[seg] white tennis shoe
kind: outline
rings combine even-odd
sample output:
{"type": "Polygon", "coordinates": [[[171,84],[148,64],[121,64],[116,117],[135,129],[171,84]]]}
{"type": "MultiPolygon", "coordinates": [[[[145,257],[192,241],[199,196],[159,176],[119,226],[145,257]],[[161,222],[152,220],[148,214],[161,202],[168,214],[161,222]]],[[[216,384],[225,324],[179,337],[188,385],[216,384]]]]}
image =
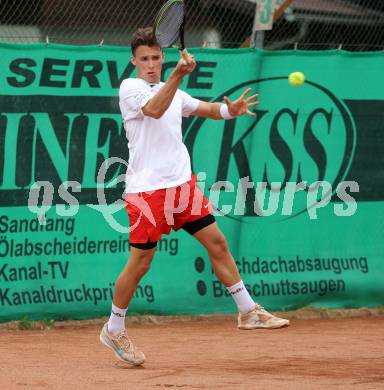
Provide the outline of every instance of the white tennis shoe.
{"type": "Polygon", "coordinates": [[[115,335],[111,334],[108,330],[107,326],[108,324],[106,323],[103,328],[100,334],[100,339],[101,343],[112,350],[115,354],[118,359],[126,363],[133,365],[141,365],[145,360],[144,354],[135,347],[132,342],[129,338],[125,330],[115,335]]]}
{"type": "Polygon", "coordinates": [[[239,313],[238,320],[238,328],[246,330],[262,328],[267,329],[274,329],[289,326],[290,323],[289,320],[277,317],[268,312],[260,305],[256,304],[255,308],[251,312],[244,314],[239,313]]]}

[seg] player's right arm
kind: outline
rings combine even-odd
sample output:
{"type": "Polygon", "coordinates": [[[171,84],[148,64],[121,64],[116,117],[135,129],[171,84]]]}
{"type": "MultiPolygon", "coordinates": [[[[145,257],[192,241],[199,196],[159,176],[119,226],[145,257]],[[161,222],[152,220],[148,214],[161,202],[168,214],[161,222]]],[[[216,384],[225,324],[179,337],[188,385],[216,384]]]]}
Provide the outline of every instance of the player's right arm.
{"type": "Polygon", "coordinates": [[[196,65],[194,57],[184,50],[182,56],[168,79],[160,89],[145,105],[142,109],[144,115],[157,119],[161,118],[161,117],[169,107],[179,87],[183,80],[184,76],[190,73],[195,69],[196,65]]]}

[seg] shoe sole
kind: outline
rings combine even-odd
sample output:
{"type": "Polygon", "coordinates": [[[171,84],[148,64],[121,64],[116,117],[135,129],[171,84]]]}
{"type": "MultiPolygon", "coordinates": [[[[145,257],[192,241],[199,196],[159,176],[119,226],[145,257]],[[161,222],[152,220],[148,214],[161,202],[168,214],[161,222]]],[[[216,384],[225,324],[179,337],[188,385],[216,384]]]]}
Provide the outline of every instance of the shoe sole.
{"type": "Polygon", "coordinates": [[[123,359],[116,351],[108,342],[107,340],[104,340],[103,336],[101,333],[99,337],[101,343],[113,351],[116,357],[121,361],[123,361],[123,362],[133,366],[137,366],[141,365],[145,362],[145,358],[141,361],[137,362],[133,362],[123,359]]]}
{"type": "Polygon", "coordinates": [[[288,322],[282,325],[270,326],[256,326],[252,327],[240,326],[238,324],[238,329],[244,330],[261,329],[276,329],[288,327],[291,324],[288,322]]]}

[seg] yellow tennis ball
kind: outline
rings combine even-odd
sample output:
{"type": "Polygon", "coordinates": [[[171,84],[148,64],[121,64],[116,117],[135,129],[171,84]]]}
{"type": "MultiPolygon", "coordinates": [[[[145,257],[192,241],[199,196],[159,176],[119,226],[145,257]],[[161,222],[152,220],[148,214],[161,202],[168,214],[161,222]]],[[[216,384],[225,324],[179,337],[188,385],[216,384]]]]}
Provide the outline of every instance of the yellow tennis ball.
{"type": "Polygon", "coordinates": [[[301,72],[293,72],[289,75],[288,79],[289,83],[293,86],[299,86],[304,83],[305,79],[305,77],[303,73],[301,72]]]}

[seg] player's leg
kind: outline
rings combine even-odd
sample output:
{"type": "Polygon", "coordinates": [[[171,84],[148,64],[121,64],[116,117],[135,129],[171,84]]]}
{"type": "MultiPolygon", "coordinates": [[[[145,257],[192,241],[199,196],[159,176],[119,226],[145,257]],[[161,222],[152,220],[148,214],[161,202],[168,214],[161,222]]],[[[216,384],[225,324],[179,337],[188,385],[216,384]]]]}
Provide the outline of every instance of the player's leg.
{"type": "MultiPolygon", "coordinates": [[[[131,246],[130,255],[128,262],[120,274],[115,284],[113,300],[114,305],[120,308],[127,308],[142,277],[148,272],[156,250],[156,247],[148,249],[141,249],[131,246]]],[[[112,326],[108,330],[113,331],[112,326]]]]}
{"type": "Polygon", "coordinates": [[[227,287],[234,285],[240,282],[241,278],[234,260],[228,247],[227,242],[224,236],[217,226],[216,221],[208,226],[200,230],[193,235],[206,249],[208,253],[215,274],[222,283],[227,287]]]}
{"type": "Polygon", "coordinates": [[[129,304],[141,279],[149,269],[155,253],[157,242],[163,233],[162,226],[162,219],[163,211],[161,207],[163,205],[164,191],[159,190],[149,193],[127,194],[126,201],[126,210],[129,216],[130,230],[129,241],[130,239],[130,256],[128,262],[120,274],[115,285],[111,314],[108,322],[104,327],[100,336],[102,343],[113,350],[118,358],[128,363],[136,365],[143,363],[145,359],[144,354],[136,349],[128,337],[125,328],[125,315],[129,304]]]}
{"type": "MultiPolygon", "coordinates": [[[[275,316],[268,312],[261,306],[253,301],[244,284],[240,276],[235,262],[231,254],[224,236],[215,222],[197,231],[193,235],[207,250],[214,272],[220,281],[225,285],[232,296],[239,310],[238,327],[242,329],[269,328],[279,328],[289,325],[289,321],[275,316]]],[[[200,223],[196,221],[193,223],[200,223]]]]}
{"type": "Polygon", "coordinates": [[[120,274],[115,284],[114,294],[111,313],[109,320],[104,326],[100,335],[101,342],[113,351],[120,360],[133,365],[139,365],[143,363],[145,359],[144,354],[135,347],[125,331],[125,315],[129,304],[142,277],[148,272],[156,250],[156,243],[142,244],[131,244],[131,252],[128,262],[120,274]]]}

